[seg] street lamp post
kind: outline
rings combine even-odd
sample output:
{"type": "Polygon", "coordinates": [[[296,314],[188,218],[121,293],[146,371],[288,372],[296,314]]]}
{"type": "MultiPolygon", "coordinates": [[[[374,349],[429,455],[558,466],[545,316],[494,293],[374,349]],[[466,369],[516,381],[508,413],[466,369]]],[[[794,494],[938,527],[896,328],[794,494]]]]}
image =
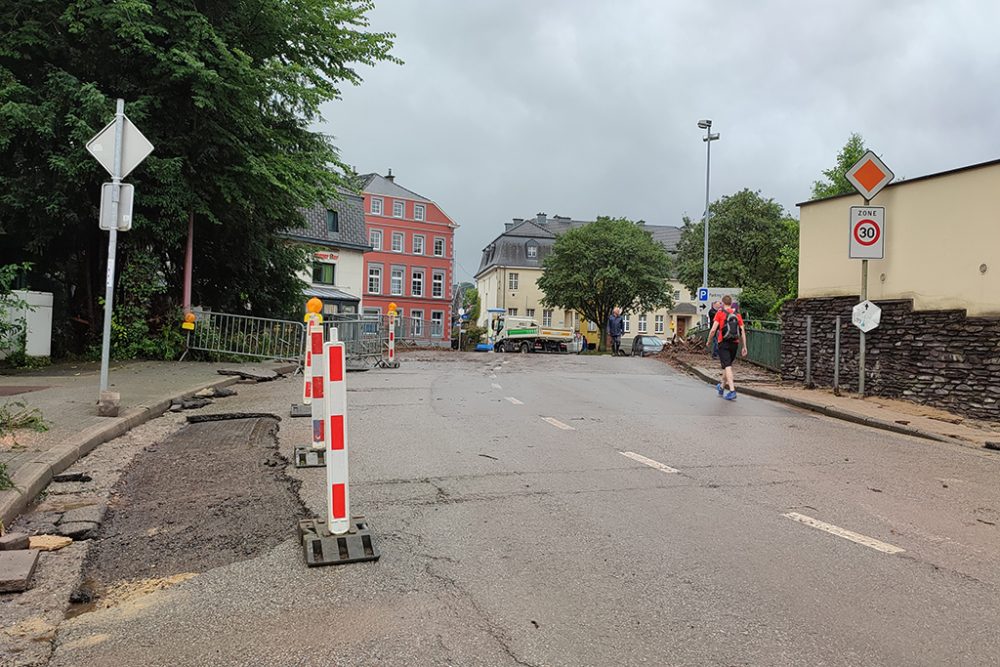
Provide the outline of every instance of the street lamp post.
{"type": "Polygon", "coordinates": [[[708,275],[708,259],[709,237],[708,228],[709,220],[710,188],[710,156],[711,142],[720,139],[720,133],[711,133],[712,121],[708,119],[699,120],[697,124],[699,128],[706,130],[706,135],[702,138],[706,145],[707,150],[706,167],[706,185],[705,206],[703,215],[704,229],[703,277],[702,283],[702,287],[709,288],[708,275]]]}

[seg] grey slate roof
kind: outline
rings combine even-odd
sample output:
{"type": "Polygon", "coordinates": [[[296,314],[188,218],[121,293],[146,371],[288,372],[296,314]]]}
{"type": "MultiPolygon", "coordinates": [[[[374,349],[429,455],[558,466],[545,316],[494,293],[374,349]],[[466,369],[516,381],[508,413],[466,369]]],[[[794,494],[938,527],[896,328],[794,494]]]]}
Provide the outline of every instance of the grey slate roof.
{"type": "MultiPolygon", "coordinates": [[[[477,275],[495,266],[504,266],[530,268],[541,268],[544,258],[550,253],[558,235],[571,229],[585,225],[592,221],[574,220],[569,218],[557,216],[550,218],[544,214],[538,214],[535,218],[525,219],[516,219],[511,223],[507,223],[508,228],[484,249],[477,275]],[[537,245],[538,249],[536,256],[531,258],[527,257],[528,245],[537,245]]],[[[644,224],[644,228],[652,234],[654,240],[660,243],[669,254],[673,255],[681,235],[681,228],[677,227],[644,224]]]]}
{"type": "Polygon", "coordinates": [[[318,205],[303,211],[307,226],[304,228],[288,229],[283,233],[287,238],[323,246],[348,248],[365,251],[370,250],[364,217],[363,198],[357,194],[342,188],[338,188],[340,198],[325,205],[318,205]],[[327,209],[338,211],[339,232],[327,232],[327,209]]]}
{"type": "Polygon", "coordinates": [[[401,186],[395,183],[393,179],[387,178],[375,173],[370,173],[359,176],[360,184],[360,190],[372,194],[392,197],[405,198],[429,203],[433,203],[431,200],[401,186]]]}

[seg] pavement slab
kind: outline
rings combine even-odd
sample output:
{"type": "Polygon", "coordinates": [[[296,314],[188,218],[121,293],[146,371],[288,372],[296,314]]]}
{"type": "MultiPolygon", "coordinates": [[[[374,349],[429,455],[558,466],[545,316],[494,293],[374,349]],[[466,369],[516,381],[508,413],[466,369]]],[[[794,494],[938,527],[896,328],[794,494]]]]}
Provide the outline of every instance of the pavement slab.
{"type": "Polygon", "coordinates": [[[0,551],[0,593],[20,592],[28,589],[39,558],[39,551],[35,549],[23,549],[8,551],[0,551]]]}

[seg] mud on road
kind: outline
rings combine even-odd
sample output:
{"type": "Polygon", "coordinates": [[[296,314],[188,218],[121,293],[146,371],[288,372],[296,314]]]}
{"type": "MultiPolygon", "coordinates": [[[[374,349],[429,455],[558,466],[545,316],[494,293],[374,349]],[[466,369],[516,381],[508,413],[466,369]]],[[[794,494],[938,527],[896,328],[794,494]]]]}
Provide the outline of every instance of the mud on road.
{"type": "Polygon", "coordinates": [[[83,605],[72,611],[83,612],[109,590],[122,590],[122,585],[135,586],[137,582],[168,580],[257,556],[287,539],[289,518],[309,515],[298,496],[299,483],[284,472],[288,461],[278,453],[278,418],[260,417],[188,424],[158,444],[149,446],[131,465],[112,490],[106,517],[85,561],[81,586],[73,598],[83,605]]]}

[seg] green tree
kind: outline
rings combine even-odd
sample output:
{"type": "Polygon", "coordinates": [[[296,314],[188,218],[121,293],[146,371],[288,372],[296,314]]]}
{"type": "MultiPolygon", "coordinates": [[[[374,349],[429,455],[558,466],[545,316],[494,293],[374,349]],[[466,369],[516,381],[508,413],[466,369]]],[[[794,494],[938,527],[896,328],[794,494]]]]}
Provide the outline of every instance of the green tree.
{"type": "Polygon", "coordinates": [[[389,60],[392,35],[367,30],[371,0],[219,0],[199,4],[186,0],[33,0],[0,0],[0,183],[0,263],[32,261],[32,288],[55,291],[58,311],[77,323],[78,348],[100,331],[99,297],[103,294],[106,237],[95,225],[100,183],[108,177],[83,147],[86,141],[112,118],[115,97],[126,99],[126,113],[155,145],[154,153],[127,179],[137,187],[133,230],[120,236],[119,268],[138,258],[171,299],[151,300],[162,312],[138,314],[153,321],[176,308],[180,299],[186,231],[190,219],[195,225],[194,301],[219,310],[279,315],[301,299],[301,285],[294,275],[307,261],[303,249],[284,242],[275,232],[304,224],[299,209],[336,197],[336,185],[347,183],[346,170],[330,138],[311,130],[323,104],[339,98],[341,85],[361,83],[356,67],[389,60]]]}
{"type": "Polygon", "coordinates": [[[856,190],[847,180],[845,174],[867,151],[862,136],[858,133],[852,133],[846,143],[837,156],[835,166],[822,172],[826,180],[814,181],[812,188],[812,198],[817,199],[852,193],[856,190]]]}
{"type": "MultiPolygon", "coordinates": [[[[644,312],[672,306],[670,279],[670,260],[665,250],[642,227],[627,219],[600,217],[597,221],[561,234],[543,263],[544,273],[537,283],[544,294],[543,305],[578,311],[591,321],[603,326],[614,307],[621,307],[625,313],[644,312]]],[[[602,335],[601,350],[605,343],[602,335]]]]}
{"type": "MultiPolygon", "coordinates": [[[[724,196],[710,205],[709,243],[709,277],[712,285],[739,287],[744,290],[745,307],[756,319],[772,315],[781,301],[790,296],[794,297],[797,290],[798,250],[798,221],[787,215],[780,204],[747,188],[730,196],[724,196]]],[[[685,218],[677,250],[677,276],[690,291],[695,291],[702,281],[704,228],[702,220],[695,222],[685,218]]]]}
{"type": "Polygon", "coordinates": [[[480,298],[477,288],[471,284],[467,284],[463,293],[463,306],[466,310],[470,322],[477,323],[480,313],[480,298]]]}

